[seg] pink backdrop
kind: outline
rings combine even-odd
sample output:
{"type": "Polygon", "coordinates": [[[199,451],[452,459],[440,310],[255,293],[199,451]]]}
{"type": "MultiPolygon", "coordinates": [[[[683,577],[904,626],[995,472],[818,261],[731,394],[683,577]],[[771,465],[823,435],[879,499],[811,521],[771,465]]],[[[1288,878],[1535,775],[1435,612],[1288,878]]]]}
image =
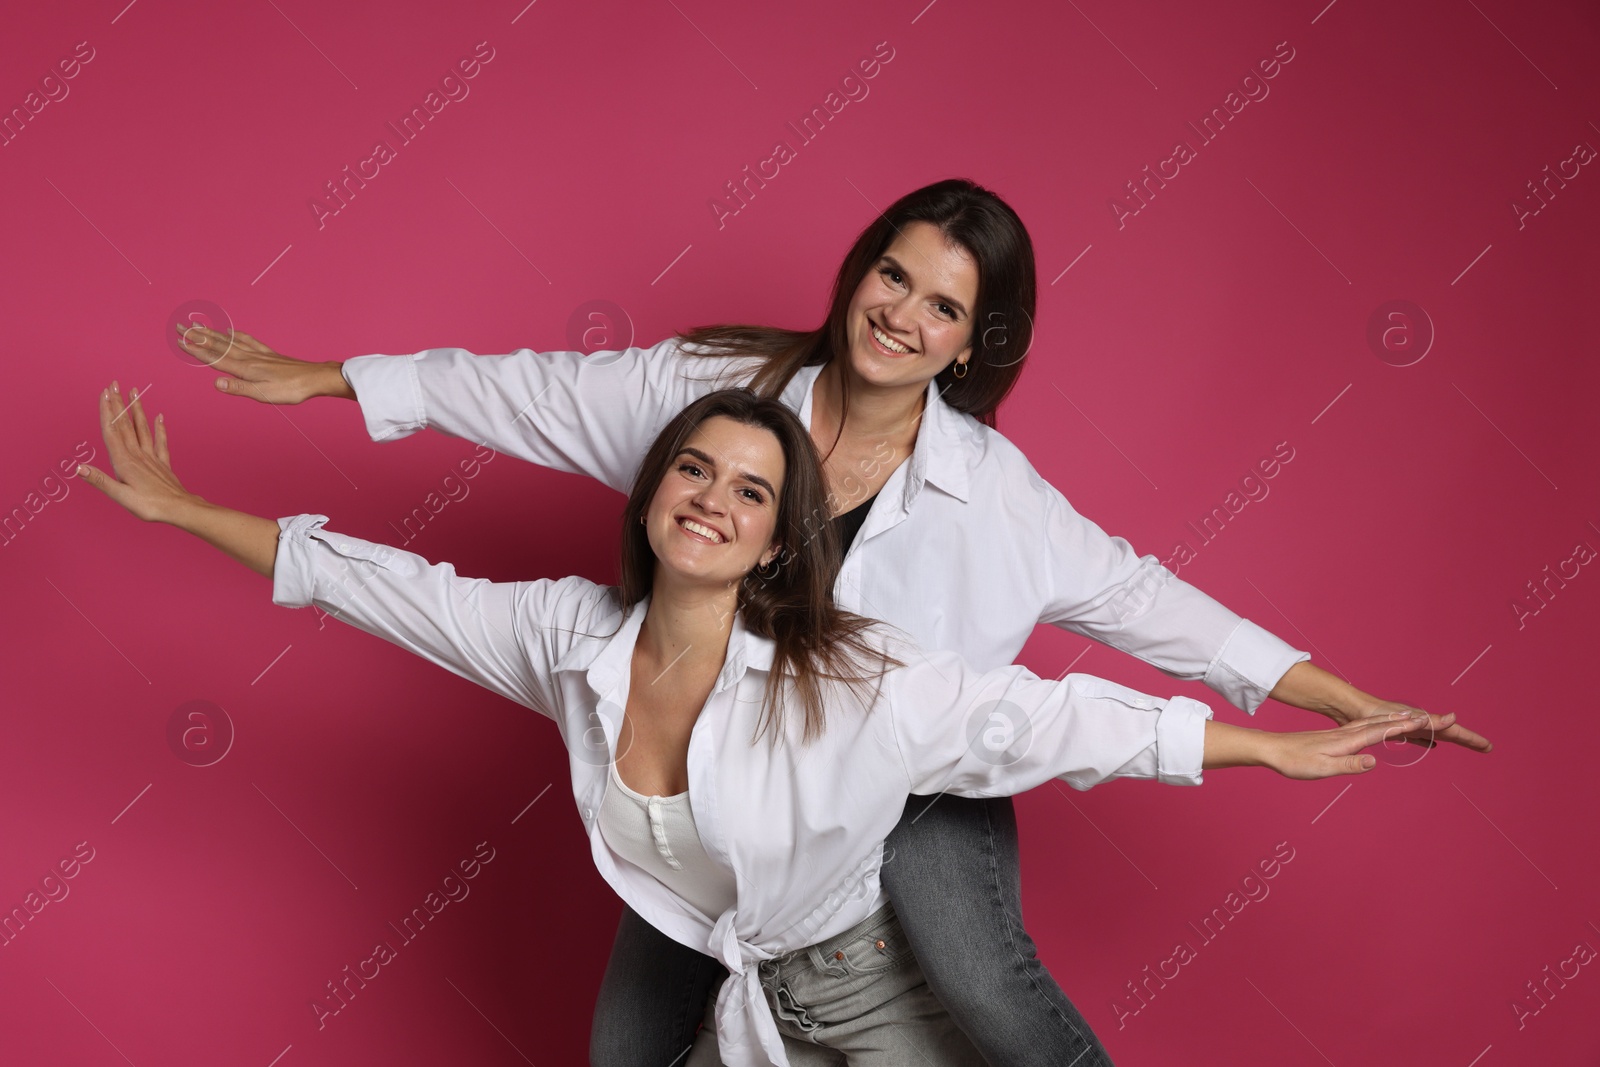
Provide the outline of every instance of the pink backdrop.
{"type": "MultiPolygon", "coordinates": [[[[208,499],[272,517],[318,510],[345,532],[395,542],[400,518],[430,509],[413,550],[499,580],[578,573],[612,579],[619,496],[502,456],[459,478],[472,444],[430,433],[376,447],[343,401],[276,410],[220,395],[162,331],[197,300],[283,352],[317,360],[455,344],[480,352],[653,340],[705,321],[817,322],[836,262],[876,207],[939,177],[967,175],[1006,196],[1034,235],[1042,289],[1033,362],[1000,425],[1083,513],[1370,692],[1458,715],[1498,743],[1493,754],[1399,748],[1363,779],[1294,784],[1262,771],[1215,773],[1199,791],[1124,783],[1082,794],[1045,787],[1020,799],[1027,911],[1045,959],[1122,1064],[1594,1064],[1600,1056],[1600,876],[1588,669],[1600,616],[1594,333],[1600,22],[1589,4],[1492,0],[1192,5],[902,3],[377,4],[109,4],[12,11],[0,49],[8,384],[0,576],[6,607],[0,911],[22,910],[0,949],[0,1058],[9,1064],[579,1063],[619,904],[591,868],[552,727],[532,714],[341,624],[272,606],[267,582],[172,528],[140,525],[88,486],[56,477],[89,452],[104,467],[94,397],[115,376],[168,416],[176,472],[208,499]],[[383,940],[395,956],[341,1004],[327,990],[383,940]],[[431,899],[441,910],[410,942],[390,926],[431,899]],[[786,124],[834,107],[808,142],[786,124]],[[582,338],[589,302],[609,301],[602,328],[582,338]],[[388,124],[433,105],[408,140],[388,124]],[[185,740],[180,723],[197,707],[211,725],[185,740]],[[732,199],[746,166],[770,177],[732,199]]],[[[1045,675],[1080,669],[1243,716],[1213,694],[1071,634],[1039,632],[1023,659],[1045,675]]],[[[1326,722],[1272,703],[1255,720],[1280,729],[1326,722]]]]}

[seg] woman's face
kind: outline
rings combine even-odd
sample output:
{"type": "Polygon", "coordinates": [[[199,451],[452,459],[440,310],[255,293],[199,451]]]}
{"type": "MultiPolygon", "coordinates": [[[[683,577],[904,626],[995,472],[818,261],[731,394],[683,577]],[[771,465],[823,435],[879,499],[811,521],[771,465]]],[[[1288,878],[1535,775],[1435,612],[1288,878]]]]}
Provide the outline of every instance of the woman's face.
{"type": "Polygon", "coordinates": [[[661,570],[694,583],[723,586],[740,582],[751,569],[767,564],[780,550],[775,535],[786,467],[782,446],[771,431],[718,415],[707,420],[693,432],[670,463],[645,512],[648,538],[661,570]]]}
{"type": "Polygon", "coordinates": [[[978,272],[974,260],[964,249],[947,241],[936,225],[918,220],[903,229],[861,281],[848,308],[847,331],[850,342],[849,366],[856,376],[872,386],[924,385],[956,360],[971,358],[972,318],[978,291],[978,272]]]}

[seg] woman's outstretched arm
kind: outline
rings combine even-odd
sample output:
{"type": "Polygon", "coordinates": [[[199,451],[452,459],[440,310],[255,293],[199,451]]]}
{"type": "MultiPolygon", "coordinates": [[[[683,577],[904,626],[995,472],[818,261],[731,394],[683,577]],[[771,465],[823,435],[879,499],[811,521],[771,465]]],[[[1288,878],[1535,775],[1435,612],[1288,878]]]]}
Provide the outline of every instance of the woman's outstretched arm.
{"type": "MultiPolygon", "coordinates": [[[[1428,714],[1416,708],[1359,718],[1333,729],[1308,731],[1272,732],[1208,720],[1205,724],[1203,765],[1204,769],[1249,766],[1265,766],[1290,779],[1309,780],[1368,771],[1376,766],[1376,757],[1361,754],[1362,749],[1393,739],[1408,740],[1431,729],[1428,714]]],[[[1448,723],[1454,720],[1453,713],[1441,717],[1448,723]]]]}
{"type": "MultiPolygon", "coordinates": [[[[1048,596],[1040,619],[1123,650],[1175,677],[1202,681],[1251,714],[1267,697],[1327,716],[1338,725],[1382,714],[1420,710],[1403,703],[1381,700],[1308,662],[1310,657],[1173,574],[1152,555],[1140,556],[1124,538],[1112,536],[1080,513],[1030,466],[1025,479],[1044,501],[1044,585],[1048,596]]],[[[1425,745],[1444,740],[1484,753],[1492,747],[1486,738],[1441,715],[1430,716],[1430,732],[1408,735],[1407,740],[1425,745]]]]}
{"type": "Polygon", "coordinates": [[[181,336],[185,350],[213,365],[220,391],[270,404],[294,404],[320,396],[357,399],[370,439],[381,442],[402,438],[424,428],[487,445],[497,451],[550,468],[590,476],[623,493],[629,490],[633,473],[660,428],[694,398],[737,379],[736,359],[709,359],[683,353],[674,337],[650,347],[598,352],[518,350],[504,355],[476,355],[462,348],[436,348],[409,355],[362,355],[344,361],[308,362],[278,353],[249,335],[191,326],[181,336]]]}
{"type": "Polygon", "coordinates": [[[921,652],[909,640],[893,647],[893,653],[905,666],[890,673],[887,686],[891,720],[913,794],[949,792],[970,796],[1014,795],[1056,777],[1081,790],[1115,777],[1149,778],[1175,785],[1200,785],[1204,769],[1262,765],[1294,780],[1365,773],[1377,764],[1360,750],[1393,737],[1408,737],[1430,728],[1427,713],[1395,713],[1356,721],[1330,730],[1276,733],[1215,722],[1207,705],[1181,695],[1162,699],[1092,675],[1070,674],[1058,681],[1044,680],[1018,664],[980,673],[953,652],[921,652]]]}
{"type": "Polygon", "coordinates": [[[289,607],[317,606],[349,625],[385,639],[494,692],[549,716],[554,714],[548,683],[550,668],[599,602],[598,586],[579,578],[508,583],[458,577],[449,563],[432,564],[418,555],[323,529],[325,515],[299,515],[275,521],[212,504],[184,488],[172,470],[164,420],[158,417],[152,429],[136,395],[126,405],[114,387],[102,393],[99,403],[102,430],[115,474],[85,466],[79,474],[138,518],[173,525],[198,536],[273,581],[273,602],[289,607]]]}

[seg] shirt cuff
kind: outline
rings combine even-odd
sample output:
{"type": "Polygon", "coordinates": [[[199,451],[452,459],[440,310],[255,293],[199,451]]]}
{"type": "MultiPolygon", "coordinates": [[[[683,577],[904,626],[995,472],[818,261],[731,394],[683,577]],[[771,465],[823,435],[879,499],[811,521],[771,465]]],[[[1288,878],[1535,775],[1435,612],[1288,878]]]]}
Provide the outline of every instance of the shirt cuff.
{"type": "Polygon", "coordinates": [[[328,521],[328,517],[320,514],[303,514],[278,518],[279,533],[273,572],[272,602],[276,605],[293,608],[311,606],[314,596],[316,571],[312,545],[309,540],[309,531],[320,527],[328,521]]]}
{"type": "Polygon", "coordinates": [[[1241,619],[1207,670],[1203,682],[1235,706],[1251,714],[1266,700],[1270,692],[1294,663],[1311,659],[1310,653],[1297,650],[1270,632],[1247,619],[1241,619]]]}
{"type": "Polygon", "coordinates": [[[1157,777],[1160,783],[1172,785],[1202,785],[1205,722],[1213,717],[1211,708],[1202,702],[1182,696],[1174,696],[1166,702],[1156,723],[1157,777]]]}
{"type": "Polygon", "coordinates": [[[377,442],[401,438],[426,427],[426,409],[414,355],[393,356],[374,354],[356,357],[343,361],[342,374],[356,393],[370,439],[377,442]]]}

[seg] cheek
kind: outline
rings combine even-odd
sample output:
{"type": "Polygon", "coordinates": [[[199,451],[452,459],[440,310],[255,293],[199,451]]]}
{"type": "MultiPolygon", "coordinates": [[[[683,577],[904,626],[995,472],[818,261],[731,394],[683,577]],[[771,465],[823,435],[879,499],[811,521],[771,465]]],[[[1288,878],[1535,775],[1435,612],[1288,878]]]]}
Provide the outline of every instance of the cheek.
{"type": "Polygon", "coordinates": [[[892,298],[894,294],[882,277],[870,272],[862,281],[853,296],[850,308],[852,312],[862,311],[892,298]]]}
{"type": "Polygon", "coordinates": [[[776,526],[775,515],[750,513],[740,524],[740,536],[747,546],[753,546],[757,554],[764,551],[772,539],[776,526]]]}
{"type": "Polygon", "coordinates": [[[663,483],[651,499],[646,508],[645,515],[647,525],[653,525],[671,511],[676,505],[680,494],[676,492],[670,480],[663,483]]]}
{"type": "Polygon", "coordinates": [[[926,335],[934,339],[934,344],[929,347],[945,357],[954,358],[966,347],[970,339],[970,331],[966,324],[949,322],[940,318],[925,330],[926,335]]]}

